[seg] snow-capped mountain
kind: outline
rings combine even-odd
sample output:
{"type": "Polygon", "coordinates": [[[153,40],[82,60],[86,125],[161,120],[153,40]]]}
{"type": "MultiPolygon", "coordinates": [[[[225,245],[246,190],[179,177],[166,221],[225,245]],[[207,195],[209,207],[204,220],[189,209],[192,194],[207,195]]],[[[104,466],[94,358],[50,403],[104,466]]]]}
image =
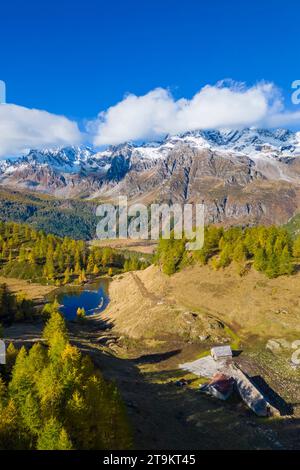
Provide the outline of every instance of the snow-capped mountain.
{"type": "Polygon", "coordinates": [[[48,166],[62,173],[100,170],[109,170],[113,159],[121,156],[132,159],[149,160],[157,160],[166,158],[172,150],[181,146],[188,146],[194,149],[209,149],[213,151],[228,151],[239,154],[244,154],[250,156],[268,155],[272,157],[289,157],[300,156],[300,132],[294,133],[288,130],[278,129],[273,131],[264,129],[247,128],[243,130],[231,130],[227,129],[215,130],[204,130],[192,131],[172,136],[168,136],[162,141],[139,144],[127,143],[110,147],[104,151],[98,152],[89,147],[48,148],[39,150],[31,150],[27,155],[17,159],[9,159],[0,161],[0,173],[11,173],[21,168],[31,167],[48,166]]]}
{"type": "MultiPolygon", "coordinates": [[[[167,156],[170,151],[179,145],[187,145],[193,148],[198,149],[208,148],[212,150],[224,150],[231,151],[248,155],[255,155],[262,152],[280,156],[300,155],[300,132],[296,133],[283,129],[272,130],[251,128],[240,130],[225,129],[217,130],[197,130],[167,137],[163,140],[159,142],[150,142],[139,145],[131,145],[133,155],[144,158],[153,159],[163,158],[167,156]]],[[[112,153],[116,148],[111,146],[112,153]]],[[[108,150],[105,155],[109,154],[108,150]]],[[[122,148],[122,145],[117,148],[122,148]]]]}
{"type": "Polygon", "coordinates": [[[222,221],[232,217],[238,220],[262,220],[273,221],[281,210],[280,219],[284,220],[293,215],[300,205],[300,134],[282,129],[272,130],[248,128],[241,130],[224,129],[218,130],[199,130],[168,136],[159,142],[127,143],[110,147],[103,151],[97,151],[88,147],[74,147],[32,150],[27,155],[20,158],[0,161],[0,185],[15,189],[23,189],[39,191],[62,197],[112,198],[119,194],[125,194],[133,200],[181,202],[203,199],[207,202],[209,221],[222,221]]]}
{"type": "Polygon", "coordinates": [[[94,153],[90,148],[71,147],[66,148],[59,148],[35,150],[31,150],[27,155],[17,159],[10,159],[0,162],[0,169],[4,172],[12,172],[18,168],[25,168],[29,166],[36,167],[40,165],[48,165],[62,172],[68,172],[76,169],[84,162],[88,160],[94,153]]]}

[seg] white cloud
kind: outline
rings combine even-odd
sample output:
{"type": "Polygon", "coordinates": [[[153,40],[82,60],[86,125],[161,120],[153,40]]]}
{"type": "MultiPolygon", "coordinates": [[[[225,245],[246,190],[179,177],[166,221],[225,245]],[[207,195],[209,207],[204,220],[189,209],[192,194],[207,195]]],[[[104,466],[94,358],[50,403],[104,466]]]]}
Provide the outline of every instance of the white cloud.
{"type": "Polygon", "coordinates": [[[251,87],[247,87],[243,84],[225,80],[213,86],[209,85],[204,87],[190,99],[183,98],[176,101],[168,90],[161,88],[155,89],[142,96],[130,94],[117,104],[100,113],[96,119],[88,123],[87,128],[88,135],[82,134],[79,129],[77,123],[69,120],[65,117],[52,114],[42,110],[30,109],[12,104],[0,104],[0,157],[24,154],[31,148],[39,148],[47,146],[55,146],[76,145],[87,139],[92,141],[94,145],[100,146],[144,139],[155,139],[167,134],[173,134],[195,129],[220,128],[241,128],[249,126],[270,127],[299,127],[300,119],[300,111],[291,112],[285,109],[282,95],[279,90],[274,84],[263,82],[251,87]]]}
{"type": "Polygon", "coordinates": [[[295,127],[300,128],[300,111],[290,112],[284,111],[280,113],[275,113],[269,116],[268,121],[267,123],[269,127],[273,128],[280,127],[295,127]]]}
{"type": "Polygon", "coordinates": [[[77,123],[70,121],[65,117],[52,114],[45,111],[27,108],[11,104],[0,104],[0,156],[11,155],[17,155],[25,152],[29,149],[55,145],[60,146],[80,143],[81,139],[81,135],[77,123]]]}
{"type": "Polygon", "coordinates": [[[156,138],[168,133],[172,134],[189,130],[226,127],[231,128],[238,128],[250,126],[261,126],[269,127],[294,124],[299,120],[299,113],[288,113],[284,111],[283,99],[280,92],[274,84],[263,82],[248,88],[243,84],[227,81],[223,81],[214,86],[206,85],[191,99],[184,99],[175,100],[168,90],[161,88],[157,88],[142,96],[130,94],[117,104],[100,113],[95,121],[89,123],[88,128],[93,135],[93,141],[96,146],[121,143],[125,141],[156,138]]]}

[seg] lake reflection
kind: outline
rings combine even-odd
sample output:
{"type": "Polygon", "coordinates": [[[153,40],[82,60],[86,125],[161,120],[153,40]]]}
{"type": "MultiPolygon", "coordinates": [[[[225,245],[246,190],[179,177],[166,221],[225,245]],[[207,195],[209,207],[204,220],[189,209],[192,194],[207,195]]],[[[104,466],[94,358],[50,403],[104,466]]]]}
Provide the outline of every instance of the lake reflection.
{"type": "Polygon", "coordinates": [[[73,320],[76,318],[78,308],[84,308],[87,315],[99,314],[106,308],[109,302],[108,291],[108,279],[101,279],[93,283],[80,287],[68,287],[61,290],[57,297],[58,301],[61,305],[60,310],[66,319],[73,320]]]}

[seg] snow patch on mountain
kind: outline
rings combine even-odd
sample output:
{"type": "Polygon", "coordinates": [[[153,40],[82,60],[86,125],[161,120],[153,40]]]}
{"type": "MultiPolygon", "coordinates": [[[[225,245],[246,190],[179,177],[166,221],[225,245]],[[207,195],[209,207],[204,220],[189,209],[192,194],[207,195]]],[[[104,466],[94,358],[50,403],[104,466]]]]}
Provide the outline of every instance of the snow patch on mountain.
{"type": "Polygon", "coordinates": [[[0,172],[2,176],[29,169],[33,171],[39,168],[47,167],[61,174],[67,173],[94,173],[101,177],[115,175],[119,170],[122,175],[125,167],[130,170],[133,161],[144,161],[150,164],[168,157],[172,150],[185,146],[197,150],[208,149],[230,155],[245,155],[251,158],[259,168],[273,165],[279,165],[272,172],[278,173],[278,177],[289,179],[291,176],[285,176],[279,161],[280,157],[293,157],[300,156],[300,132],[294,133],[288,130],[282,129],[273,130],[252,128],[240,129],[200,130],[192,131],[177,135],[171,135],[158,142],[148,142],[141,144],[128,143],[109,147],[103,151],[97,151],[89,147],[46,148],[39,150],[31,150],[27,155],[17,159],[9,159],[0,161],[0,172]]]}

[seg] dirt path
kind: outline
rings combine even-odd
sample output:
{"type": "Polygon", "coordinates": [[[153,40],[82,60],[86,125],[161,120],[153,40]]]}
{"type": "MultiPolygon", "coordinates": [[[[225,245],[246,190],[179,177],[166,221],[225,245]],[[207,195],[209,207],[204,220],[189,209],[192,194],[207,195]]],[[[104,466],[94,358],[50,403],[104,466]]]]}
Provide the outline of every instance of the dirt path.
{"type": "Polygon", "coordinates": [[[138,275],[134,272],[130,272],[130,274],[132,278],[135,282],[142,296],[147,299],[151,301],[154,305],[158,303],[164,303],[164,301],[159,297],[149,291],[145,286],[145,285],[138,275]]]}
{"type": "MultiPolygon", "coordinates": [[[[134,281],[137,287],[143,298],[149,300],[152,306],[153,307],[157,305],[163,305],[166,307],[173,308],[176,306],[177,309],[186,312],[187,308],[183,305],[181,305],[175,300],[170,299],[170,298],[166,292],[162,292],[160,296],[155,295],[154,293],[150,292],[141,278],[136,272],[130,272],[129,274],[134,281]]],[[[231,344],[234,350],[239,348],[240,339],[236,333],[231,326],[226,323],[218,316],[209,311],[204,312],[202,314],[206,315],[208,321],[216,322],[223,326],[228,336],[231,340],[231,344]]],[[[100,319],[101,315],[97,318],[100,319]]]]}

